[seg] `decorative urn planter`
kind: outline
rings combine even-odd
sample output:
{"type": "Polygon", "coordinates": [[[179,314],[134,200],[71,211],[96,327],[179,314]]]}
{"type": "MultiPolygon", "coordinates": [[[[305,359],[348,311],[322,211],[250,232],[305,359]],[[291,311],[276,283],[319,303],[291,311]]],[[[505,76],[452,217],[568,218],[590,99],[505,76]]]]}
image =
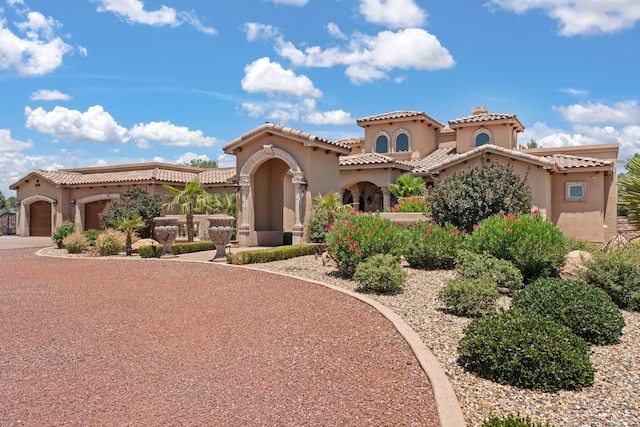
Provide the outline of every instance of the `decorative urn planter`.
{"type": "Polygon", "coordinates": [[[233,232],[232,224],[234,219],[232,216],[221,214],[215,214],[207,217],[209,224],[208,232],[212,242],[216,247],[216,253],[214,257],[211,261],[222,260],[226,260],[226,255],[225,250],[231,239],[233,232]]]}
{"type": "Polygon", "coordinates": [[[178,226],[179,216],[164,216],[154,218],[155,225],[154,228],[154,234],[157,241],[163,245],[163,250],[161,258],[168,258],[175,257],[172,249],[172,245],[175,241],[178,235],[178,226]]]}

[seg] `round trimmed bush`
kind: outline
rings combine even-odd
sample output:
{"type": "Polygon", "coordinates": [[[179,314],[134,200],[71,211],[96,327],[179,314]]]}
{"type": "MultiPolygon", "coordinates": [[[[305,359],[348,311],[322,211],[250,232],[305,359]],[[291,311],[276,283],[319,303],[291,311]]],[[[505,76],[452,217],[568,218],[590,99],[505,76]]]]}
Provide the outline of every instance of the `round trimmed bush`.
{"type": "Polygon", "coordinates": [[[97,237],[95,245],[97,250],[101,256],[105,256],[116,255],[125,250],[125,236],[122,232],[112,229],[107,229],[97,237]]]}
{"type": "Polygon", "coordinates": [[[628,310],[640,311],[640,252],[637,248],[628,251],[616,250],[610,253],[595,252],[593,259],[585,264],[587,268],[582,275],[582,279],[591,284],[605,291],[620,308],[628,310]]]}
{"type": "Polygon", "coordinates": [[[475,319],[468,325],[458,344],[459,362],[463,367],[481,377],[502,384],[509,384],[517,387],[548,392],[554,392],[562,389],[571,390],[578,390],[593,384],[595,371],[589,359],[590,344],[576,335],[568,328],[550,319],[535,312],[512,309],[491,317],[475,319]]]}
{"type": "Polygon", "coordinates": [[[366,291],[370,290],[375,292],[384,293],[391,293],[401,291],[403,288],[407,273],[403,268],[398,258],[389,254],[378,254],[357,265],[353,278],[360,286],[360,290],[366,291]]]}
{"type": "Polygon", "coordinates": [[[512,302],[513,307],[531,310],[551,318],[557,322],[569,327],[574,333],[592,344],[601,345],[618,343],[625,323],[619,309],[604,291],[593,286],[576,280],[564,280],[556,278],[539,279],[532,283],[523,290],[515,295],[512,302]]]}
{"type": "Polygon", "coordinates": [[[471,279],[462,277],[458,277],[449,281],[438,293],[438,299],[444,302],[447,306],[454,314],[469,317],[480,317],[495,314],[497,310],[497,301],[500,295],[495,285],[485,279],[471,279]]]}
{"type": "Polygon", "coordinates": [[[478,254],[468,251],[460,251],[455,261],[455,270],[458,276],[474,279],[484,279],[491,282],[500,289],[508,289],[510,293],[523,287],[523,278],[521,272],[510,261],[499,259],[487,254],[478,254]]]}
{"type": "Polygon", "coordinates": [[[87,249],[89,245],[89,241],[83,233],[74,232],[66,236],[62,241],[63,245],[69,254],[74,254],[80,253],[87,249]]]}
{"type": "Polygon", "coordinates": [[[406,227],[405,232],[407,239],[406,243],[401,253],[412,268],[429,270],[448,269],[453,267],[457,252],[462,248],[464,240],[465,234],[454,226],[447,223],[442,225],[434,222],[421,221],[411,226],[406,227]]]}

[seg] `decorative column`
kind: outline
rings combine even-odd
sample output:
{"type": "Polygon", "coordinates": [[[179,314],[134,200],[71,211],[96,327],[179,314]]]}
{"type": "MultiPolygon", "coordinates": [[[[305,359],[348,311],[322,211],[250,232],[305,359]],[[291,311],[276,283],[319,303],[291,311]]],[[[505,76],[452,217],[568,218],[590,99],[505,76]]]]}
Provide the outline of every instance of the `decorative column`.
{"type": "Polygon", "coordinates": [[[383,196],[383,211],[387,211],[391,206],[391,193],[388,187],[384,186],[385,187],[381,187],[381,189],[383,196]]]}
{"type": "Polygon", "coordinates": [[[304,180],[302,173],[295,173],[292,181],[294,185],[295,197],[294,201],[295,207],[295,222],[292,231],[292,244],[297,245],[302,244],[304,232],[304,227],[301,216],[302,204],[307,183],[304,180]]]}
{"type": "Polygon", "coordinates": [[[240,247],[249,247],[250,228],[249,219],[249,204],[250,182],[250,177],[241,177],[239,184],[240,185],[241,199],[241,220],[239,225],[237,228],[237,236],[240,247]]]}
{"type": "Polygon", "coordinates": [[[227,245],[230,241],[233,231],[232,225],[234,217],[222,214],[217,214],[206,217],[209,222],[208,232],[212,242],[216,245],[216,253],[210,261],[226,261],[226,254],[225,250],[227,245]]]}
{"type": "Polygon", "coordinates": [[[81,210],[81,206],[84,207],[84,204],[78,203],[78,202],[74,200],[73,199],[71,203],[75,205],[74,225],[76,233],[77,232],[83,232],[84,230],[82,217],[81,210]]]}
{"type": "Polygon", "coordinates": [[[26,207],[24,201],[21,201],[20,204],[18,220],[18,235],[23,236],[29,236],[28,219],[26,213],[26,207]]]}
{"type": "Polygon", "coordinates": [[[352,196],[353,200],[352,202],[353,210],[357,212],[358,211],[360,210],[360,201],[361,191],[358,189],[351,191],[352,196]]]}
{"type": "Polygon", "coordinates": [[[173,252],[172,245],[175,241],[178,235],[178,224],[179,216],[165,216],[163,217],[158,217],[154,218],[155,225],[154,230],[154,235],[157,241],[163,245],[163,250],[161,258],[172,258],[176,257],[173,252]]]}

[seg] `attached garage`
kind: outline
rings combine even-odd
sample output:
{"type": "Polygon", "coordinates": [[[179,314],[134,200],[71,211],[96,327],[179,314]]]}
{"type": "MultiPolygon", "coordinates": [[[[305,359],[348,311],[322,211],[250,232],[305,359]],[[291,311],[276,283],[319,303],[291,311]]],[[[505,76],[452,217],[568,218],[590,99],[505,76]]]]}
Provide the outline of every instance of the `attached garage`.
{"type": "Polygon", "coordinates": [[[51,236],[52,234],[51,224],[52,220],[52,213],[51,204],[46,201],[38,201],[31,203],[29,217],[29,234],[32,236],[51,236]]]}
{"type": "Polygon", "coordinates": [[[84,229],[87,230],[91,229],[100,230],[102,229],[99,218],[101,213],[103,212],[110,200],[101,200],[85,204],[85,222],[84,229]]]}

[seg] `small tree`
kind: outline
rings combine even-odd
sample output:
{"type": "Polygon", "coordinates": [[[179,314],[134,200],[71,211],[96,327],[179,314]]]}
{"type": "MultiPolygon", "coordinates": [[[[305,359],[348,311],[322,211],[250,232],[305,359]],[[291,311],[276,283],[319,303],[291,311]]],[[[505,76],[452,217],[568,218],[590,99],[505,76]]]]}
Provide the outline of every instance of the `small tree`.
{"type": "Polygon", "coordinates": [[[170,210],[177,206],[181,215],[186,215],[187,238],[189,242],[193,242],[194,236],[193,223],[194,213],[198,212],[202,212],[206,210],[209,203],[210,195],[205,191],[205,187],[199,180],[195,179],[187,183],[183,190],[178,189],[170,185],[165,184],[163,187],[166,189],[171,199],[163,205],[165,210],[170,210]]]}
{"type": "Polygon", "coordinates": [[[530,212],[532,205],[532,193],[526,178],[515,173],[511,167],[494,162],[491,166],[470,168],[454,174],[437,183],[430,192],[427,199],[428,210],[433,220],[442,224],[448,222],[461,229],[472,230],[473,226],[484,219],[499,213],[530,212]]]}
{"type": "Polygon", "coordinates": [[[113,200],[107,204],[104,210],[100,215],[100,223],[103,228],[111,226],[113,221],[123,217],[129,218],[137,214],[144,223],[144,227],[140,231],[140,236],[144,238],[151,237],[154,224],[154,218],[160,216],[162,212],[162,201],[159,195],[152,195],[145,189],[136,187],[128,190],[122,194],[120,198],[113,200]]]}
{"type": "Polygon", "coordinates": [[[313,199],[313,206],[316,211],[323,210],[327,212],[328,221],[327,225],[333,225],[335,221],[335,215],[351,212],[353,206],[346,204],[342,204],[340,192],[330,192],[323,196],[319,194],[313,199]]]}
{"type": "Polygon", "coordinates": [[[126,256],[131,256],[132,250],[132,238],[134,233],[145,226],[144,222],[138,214],[136,214],[131,217],[121,217],[113,221],[112,220],[112,225],[117,229],[125,233],[125,244],[126,256]]]}
{"type": "Polygon", "coordinates": [[[3,193],[0,190],[0,213],[4,213],[4,212],[8,211],[7,205],[7,201],[3,193]]]}
{"type": "Polygon", "coordinates": [[[210,213],[220,213],[236,217],[236,195],[222,194],[210,194],[208,204],[206,210],[210,213]]]}
{"type": "Polygon", "coordinates": [[[218,166],[217,161],[213,160],[196,159],[192,159],[189,163],[184,163],[184,165],[189,166],[202,168],[209,169],[213,169],[218,168],[218,166]]]}
{"type": "Polygon", "coordinates": [[[419,177],[414,176],[408,173],[400,175],[397,179],[396,182],[389,185],[389,189],[393,195],[394,195],[398,198],[417,196],[422,196],[425,194],[426,188],[424,181],[419,177]]]}

